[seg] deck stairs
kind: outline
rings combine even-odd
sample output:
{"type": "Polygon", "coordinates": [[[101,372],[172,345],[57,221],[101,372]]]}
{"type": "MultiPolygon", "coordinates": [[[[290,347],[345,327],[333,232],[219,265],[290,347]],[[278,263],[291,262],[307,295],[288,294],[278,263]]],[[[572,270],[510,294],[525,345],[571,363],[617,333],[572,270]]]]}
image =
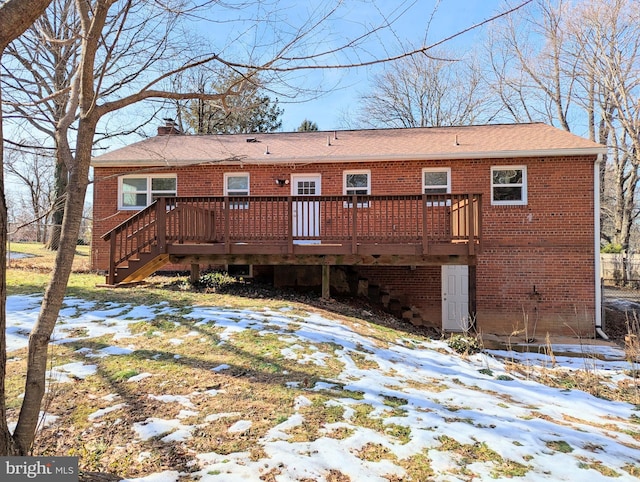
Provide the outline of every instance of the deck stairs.
{"type": "Polygon", "coordinates": [[[153,252],[148,253],[139,253],[137,258],[129,258],[128,264],[122,265],[116,268],[115,279],[117,285],[121,285],[141,282],[168,263],[169,263],[169,255],[165,253],[158,254],[153,252]]]}

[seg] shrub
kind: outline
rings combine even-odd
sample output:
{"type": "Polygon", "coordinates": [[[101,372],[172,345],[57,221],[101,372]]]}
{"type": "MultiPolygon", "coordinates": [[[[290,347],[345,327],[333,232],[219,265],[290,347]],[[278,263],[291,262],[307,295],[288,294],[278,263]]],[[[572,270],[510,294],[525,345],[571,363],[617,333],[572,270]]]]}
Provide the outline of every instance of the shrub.
{"type": "Polygon", "coordinates": [[[482,347],[480,341],[475,337],[468,336],[459,334],[453,334],[447,341],[448,346],[452,349],[457,353],[467,355],[478,353],[482,351],[482,347]]]}
{"type": "Polygon", "coordinates": [[[622,245],[615,243],[609,243],[607,244],[601,248],[601,253],[614,254],[618,254],[622,252],[622,245]]]}
{"type": "Polygon", "coordinates": [[[217,291],[224,287],[231,285],[237,282],[236,278],[229,276],[226,272],[215,271],[211,272],[208,272],[201,275],[196,284],[197,288],[201,288],[206,290],[217,291]]]}

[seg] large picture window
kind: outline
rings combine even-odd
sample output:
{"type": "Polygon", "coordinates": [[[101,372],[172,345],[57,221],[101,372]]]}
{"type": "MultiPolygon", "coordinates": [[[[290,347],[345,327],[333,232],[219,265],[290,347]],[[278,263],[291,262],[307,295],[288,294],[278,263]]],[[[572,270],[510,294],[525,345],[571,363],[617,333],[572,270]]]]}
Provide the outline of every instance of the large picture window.
{"type": "Polygon", "coordinates": [[[132,175],[119,177],[119,209],[126,210],[133,209],[137,210],[142,209],[150,204],[159,197],[177,196],[177,179],[175,175],[147,175],[149,176],[132,175]]]}
{"type": "MultiPolygon", "coordinates": [[[[369,170],[357,170],[353,171],[344,171],[344,184],[343,191],[345,195],[369,195],[371,192],[371,175],[369,170]]],[[[368,203],[364,202],[365,203],[358,203],[357,207],[368,207],[368,203]]],[[[347,205],[351,206],[352,202],[348,202],[347,205]]]]}
{"type": "Polygon", "coordinates": [[[527,175],[526,166],[497,166],[491,168],[491,203],[494,205],[527,205],[527,175]]]}

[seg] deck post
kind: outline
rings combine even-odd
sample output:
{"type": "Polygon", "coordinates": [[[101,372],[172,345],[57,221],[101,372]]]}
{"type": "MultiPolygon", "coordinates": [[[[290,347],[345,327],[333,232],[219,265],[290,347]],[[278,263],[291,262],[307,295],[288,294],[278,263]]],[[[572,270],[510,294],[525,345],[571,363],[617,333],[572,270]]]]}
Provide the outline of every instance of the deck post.
{"type": "Polygon", "coordinates": [[[115,262],[116,250],[116,233],[111,231],[110,241],[109,264],[107,284],[110,285],[115,285],[115,276],[116,266],[115,262]]]}
{"type": "Polygon", "coordinates": [[[358,219],[357,214],[358,210],[357,205],[357,195],[353,193],[351,202],[352,206],[352,231],[351,235],[352,239],[351,253],[356,255],[358,250],[357,245],[358,244],[357,233],[358,232],[357,227],[358,219]]]}
{"type": "Polygon", "coordinates": [[[199,264],[195,263],[191,263],[190,280],[192,284],[197,284],[200,278],[200,268],[199,264]]]}
{"type": "Polygon", "coordinates": [[[230,253],[230,245],[231,247],[230,240],[230,201],[228,196],[225,196],[224,205],[224,211],[225,221],[224,219],[225,227],[225,233],[224,237],[225,247],[225,253],[228,254],[230,253]]]}
{"type": "Polygon", "coordinates": [[[288,218],[289,222],[286,228],[287,236],[287,254],[293,254],[293,226],[295,221],[296,223],[298,222],[297,218],[294,222],[293,216],[293,196],[288,196],[287,200],[288,218]]]}
{"type": "Polygon", "coordinates": [[[330,265],[326,264],[322,264],[322,299],[327,300],[330,298],[330,265]]]}
{"type": "Polygon", "coordinates": [[[477,231],[476,235],[478,236],[478,252],[482,252],[482,215],[481,217],[482,209],[482,195],[477,195],[476,199],[474,215],[477,222],[477,231]]]}
{"type": "Polygon", "coordinates": [[[159,252],[162,253],[166,252],[166,208],[166,198],[162,197],[157,198],[156,211],[156,223],[157,243],[159,252]]]}
{"type": "Polygon", "coordinates": [[[467,194],[467,201],[466,206],[467,214],[466,218],[468,223],[468,239],[469,255],[473,256],[475,253],[475,208],[473,200],[474,198],[473,194],[467,194]]]}
{"type": "Polygon", "coordinates": [[[421,204],[422,216],[422,254],[426,256],[429,252],[429,248],[427,228],[427,194],[422,194],[421,204]]]}

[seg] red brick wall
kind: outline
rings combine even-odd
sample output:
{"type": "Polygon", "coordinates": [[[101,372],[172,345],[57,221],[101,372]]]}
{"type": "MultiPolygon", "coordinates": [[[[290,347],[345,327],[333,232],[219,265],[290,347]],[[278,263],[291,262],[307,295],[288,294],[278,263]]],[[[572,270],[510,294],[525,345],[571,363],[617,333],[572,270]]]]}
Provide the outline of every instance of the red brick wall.
{"type": "MultiPolygon", "coordinates": [[[[277,187],[275,179],[289,179],[291,174],[322,173],[322,195],[342,194],[344,169],[371,169],[372,194],[420,194],[422,167],[451,167],[452,192],[483,193],[482,221],[483,251],[478,257],[477,276],[477,325],[482,331],[506,334],[524,328],[525,321],[530,332],[535,324],[538,335],[546,332],[565,333],[592,328],[595,310],[594,275],[593,157],[568,157],[484,160],[417,161],[325,164],[289,167],[259,166],[199,166],[176,169],[179,195],[222,195],[224,172],[250,172],[250,190],[252,195],[281,195],[290,193],[290,186],[277,187]],[[527,165],[528,204],[523,206],[491,206],[490,167],[498,165],[527,165]]],[[[107,269],[107,245],[100,236],[130,216],[132,211],[117,211],[117,175],[128,173],[124,168],[95,168],[93,263],[95,269],[107,269]]],[[[420,268],[414,271],[403,268],[376,268],[383,282],[405,290],[420,307],[435,317],[439,309],[440,289],[440,268],[420,268]],[[408,275],[413,283],[406,283],[408,275]]]]}
{"type": "Polygon", "coordinates": [[[386,290],[393,296],[399,298],[402,303],[409,307],[413,306],[419,309],[424,324],[436,327],[441,327],[441,266],[419,266],[414,268],[403,266],[388,267],[368,266],[356,267],[359,274],[371,284],[379,285],[382,290],[386,290]]]}

